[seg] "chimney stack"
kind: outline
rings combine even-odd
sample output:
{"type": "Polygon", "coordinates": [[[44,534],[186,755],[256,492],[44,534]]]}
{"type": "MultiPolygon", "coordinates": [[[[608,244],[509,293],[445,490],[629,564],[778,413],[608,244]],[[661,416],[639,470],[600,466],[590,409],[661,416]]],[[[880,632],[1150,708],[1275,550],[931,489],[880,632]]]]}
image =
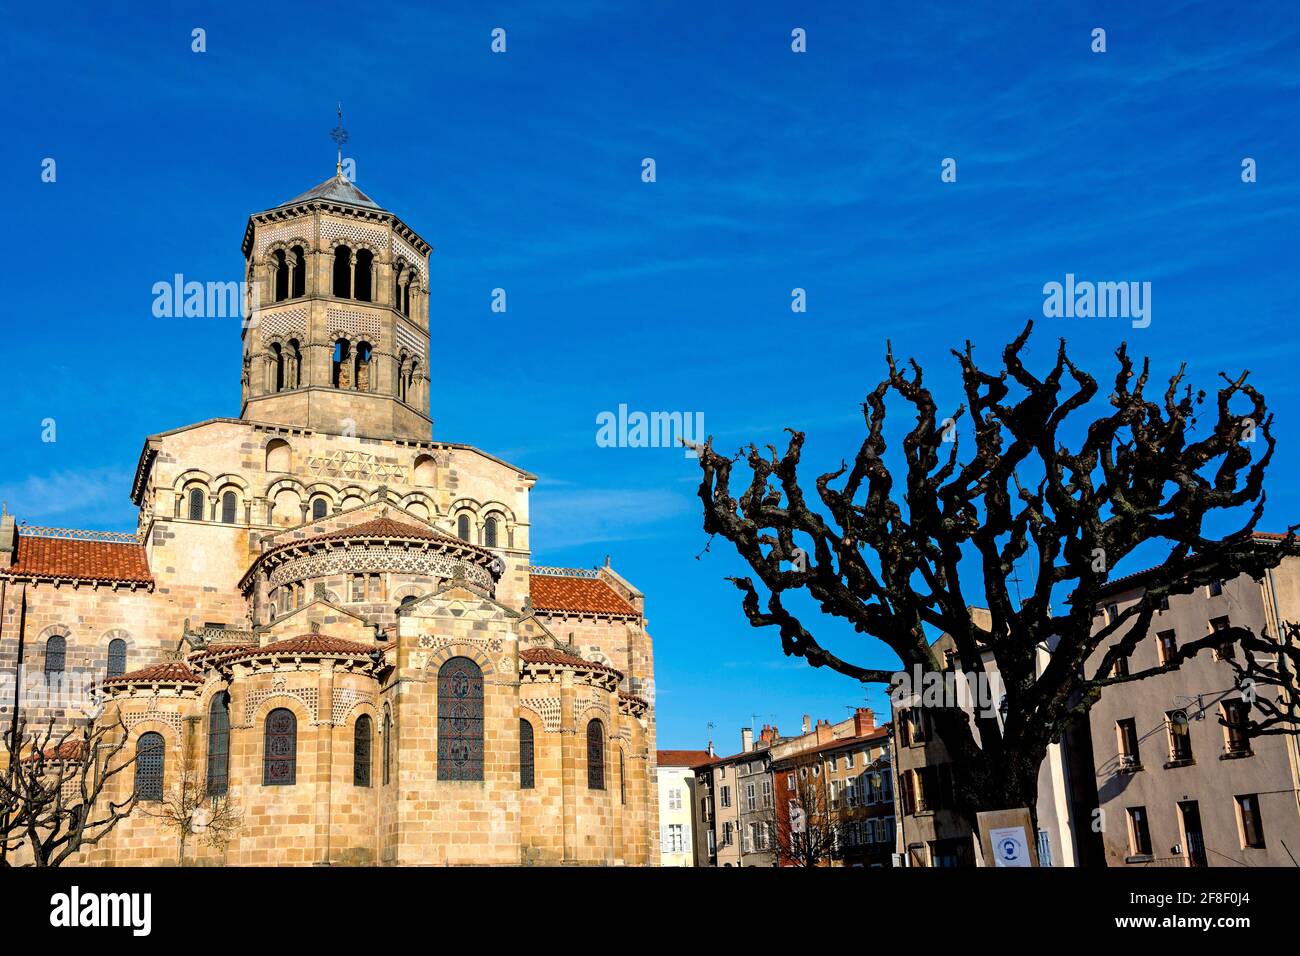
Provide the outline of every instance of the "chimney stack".
{"type": "Polygon", "coordinates": [[[14,516],[9,514],[6,509],[0,516],[0,567],[8,568],[16,561],[17,549],[17,540],[14,516]]]}
{"type": "Polygon", "coordinates": [[[742,752],[749,753],[753,751],[753,733],[752,728],[748,727],[741,728],[742,752]]]}
{"type": "Polygon", "coordinates": [[[864,736],[871,732],[875,729],[874,713],[870,708],[862,707],[856,710],[854,717],[855,736],[864,736]]]}
{"type": "Polygon", "coordinates": [[[811,724],[810,715],[804,714],[802,720],[802,733],[806,735],[811,732],[811,724]]]}
{"type": "Polygon", "coordinates": [[[834,738],[833,732],[829,721],[822,719],[818,719],[816,726],[816,732],[817,744],[820,745],[831,743],[834,738]]]}
{"type": "Polygon", "coordinates": [[[761,734],[761,740],[769,747],[775,744],[779,736],[777,727],[773,725],[764,725],[761,734]]]}
{"type": "Polygon", "coordinates": [[[715,756],[713,741],[711,739],[708,743],[707,750],[708,756],[711,758],[715,756]]]}

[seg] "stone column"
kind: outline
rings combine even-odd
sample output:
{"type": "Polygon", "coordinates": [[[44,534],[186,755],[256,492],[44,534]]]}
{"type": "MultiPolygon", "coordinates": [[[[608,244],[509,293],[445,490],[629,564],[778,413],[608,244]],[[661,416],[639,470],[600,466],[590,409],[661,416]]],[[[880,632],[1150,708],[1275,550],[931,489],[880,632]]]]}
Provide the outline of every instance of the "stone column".
{"type": "Polygon", "coordinates": [[[315,801],[315,837],[314,844],[316,863],[320,865],[329,865],[331,856],[331,822],[333,767],[332,762],[334,727],[332,716],[334,689],[334,660],[323,660],[320,665],[318,680],[318,693],[316,770],[314,783],[315,801]]]}
{"type": "Polygon", "coordinates": [[[561,768],[562,778],[563,862],[570,863],[576,861],[577,843],[578,756],[577,751],[578,744],[574,706],[575,696],[572,671],[564,670],[561,674],[560,701],[561,712],[560,717],[561,768]]]}

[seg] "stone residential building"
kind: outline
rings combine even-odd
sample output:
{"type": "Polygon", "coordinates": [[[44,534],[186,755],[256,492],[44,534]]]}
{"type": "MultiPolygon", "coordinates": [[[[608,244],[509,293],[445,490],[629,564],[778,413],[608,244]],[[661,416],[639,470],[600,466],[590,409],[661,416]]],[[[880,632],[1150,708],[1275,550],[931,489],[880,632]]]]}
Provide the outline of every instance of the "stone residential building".
{"type": "Polygon", "coordinates": [[[197,862],[217,864],[656,864],[659,860],[653,651],[642,594],[608,565],[589,571],[532,565],[529,497],[536,476],[467,444],[431,439],[429,375],[454,342],[458,325],[430,314],[430,244],[338,173],[308,192],[249,218],[242,241],[250,318],[242,325],[241,414],[162,431],[145,439],[129,492],[138,512],[137,530],[126,534],[31,527],[0,517],[0,717],[7,725],[16,704],[30,723],[77,723],[93,695],[104,702],[103,722],[123,725],[136,766],[107,797],[120,800],[135,787],[143,802],[105,841],[81,852],[80,863],[103,865],[175,862],[177,837],[147,810],[191,780],[208,795],[239,805],[244,823],[224,851],[190,847],[197,862]]]}
{"type": "Polygon", "coordinates": [[[695,834],[693,824],[696,782],[693,768],[709,760],[713,754],[704,750],[661,750],[657,752],[656,768],[660,829],[660,866],[696,866],[695,834]]]}
{"type": "MultiPolygon", "coordinates": [[[[1226,651],[1204,650],[1175,671],[1106,687],[1089,713],[1105,859],[1109,866],[1295,866],[1300,859],[1300,759],[1294,734],[1246,738],[1239,729],[1244,697],[1225,654],[1240,650],[1229,646],[1226,651]]],[[[1170,596],[1154,616],[1150,635],[1117,668],[1118,673],[1135,674],[1159,665],[1176,648],[1228,626],[1243,626],[1258,634],[1279,635],[1282,623],[1300,621],[1300,558],[1288,557],[1257,581],[1246,575],[1204,586],[1191,594],[1170,596]]],[[[1099,628],[1141,597],[1146,580],[1146,571],[1110,582],[1096,616],[1099,628]]],[[[1256,533],[1257,547],[1273,547],[1281,535],[1256,533]]],[[[1106,643],[1089,666],[1096,666],[1111,642],[1106,643]]]]}

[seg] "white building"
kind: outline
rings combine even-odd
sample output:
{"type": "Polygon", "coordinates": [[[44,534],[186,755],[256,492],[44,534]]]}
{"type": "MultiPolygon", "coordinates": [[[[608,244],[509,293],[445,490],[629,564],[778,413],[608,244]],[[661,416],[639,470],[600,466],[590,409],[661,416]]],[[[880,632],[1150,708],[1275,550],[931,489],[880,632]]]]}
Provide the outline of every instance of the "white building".
{"type": "Polygon", "coordinates": [[[692,812],[695,788],[693,767],[711,758],[709,752],[702,750],[660,750],[657,754],[657,778],[660,826],[660,866],[692,867],[696,865],[692,821],[692,812]]]}

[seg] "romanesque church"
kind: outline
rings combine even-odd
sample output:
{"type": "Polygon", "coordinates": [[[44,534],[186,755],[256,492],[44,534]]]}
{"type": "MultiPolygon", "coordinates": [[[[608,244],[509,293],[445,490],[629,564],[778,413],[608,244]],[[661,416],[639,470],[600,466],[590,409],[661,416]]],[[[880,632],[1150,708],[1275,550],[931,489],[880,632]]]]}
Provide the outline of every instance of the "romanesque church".
{"type": "MultiPolygon", "coordinates": [[[[168,864],[177,860],[177,834],[147,809],[187,786],[238,809],[240,825],[220,850],[193,839],[187,853],[193,862],[236,865],[648,864],[658,862],[653,659],[642,594],[608,565],[588,571],[534,566],[530,559],[529,473],[470,445],[430,439],[430,244],[340,174],[296,198],[249,218],[244,235],[248,319],[243,325],[241,414],[160,432],[145,439],[129,494],[140,515],[134,535],[32,527],[6,514],[0,524],[0,667],[22,675],[18,705],[27,722],[81,720],[77,689],[92,684],[102,720],[121,726],[136,763],[112,796],[138,793],[138,807],[99,845],[82,850],[78,861],[92,865],[168,864]]],[[[7,694],[0,715],[7,725],[14,700],[7,694]]]]}

